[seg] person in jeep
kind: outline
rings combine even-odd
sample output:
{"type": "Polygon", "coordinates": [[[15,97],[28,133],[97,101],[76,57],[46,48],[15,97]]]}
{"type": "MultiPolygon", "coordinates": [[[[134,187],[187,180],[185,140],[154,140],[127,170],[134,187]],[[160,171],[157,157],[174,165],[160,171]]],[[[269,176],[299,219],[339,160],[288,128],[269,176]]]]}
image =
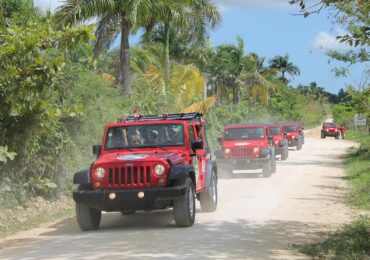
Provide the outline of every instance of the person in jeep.
{"type": "Polygon", "coordinates": [[[123,214],[133,214],[138,210],[155,210],[172,208],[176,225],[183,227],[193,226],[196,210],[195,198],[199,200],[203,212],[214,212],[217,207],[217,169],[216,162],[211,160],[210,151],[205,135],[205,129],[199,113],[188,113],[186,114],[171,114],[164,116],[151,116],[127,117],[115,124],[108,124],[105,129],[102,145],[93,145],[93,151],[97,158],[89,169],[75,173],[73,182],[78,185],[78,190],[73,192],[73,198],[76,203],[76,215],[78,224],[82,230],[90,230],[97,229],[100,224],[102,211],[117,211],[123,214]],[[169,143],[168,129],[172,129],[176,132],[169,143]],[[201,133],[197,131],[201,128],[201,133]]]}

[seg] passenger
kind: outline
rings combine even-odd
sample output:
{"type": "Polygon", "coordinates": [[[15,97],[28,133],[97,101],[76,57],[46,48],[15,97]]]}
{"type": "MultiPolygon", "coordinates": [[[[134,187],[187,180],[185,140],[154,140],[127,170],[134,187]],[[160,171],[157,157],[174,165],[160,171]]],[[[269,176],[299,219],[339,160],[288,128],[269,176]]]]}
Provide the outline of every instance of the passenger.
{"type": "Polygon", "coordinates": [[[114,128],[112,132],[111,147],[118,148],[123,147],[124,145],[123,139],[122,130],[121,128],[114,128]]]}
{"type": "Polygon", "coordinates": [[[181,134],[179,133],[182,131],[177,131],[172,127],[168,129],[169,138],[169,142],[175,144],[181,144],[183,143],[181,134]]]}
{"type": "Polygon", "coordinates": [[[141,135],[139,131],[136,131],[136,132],[130,135],[129,138],[129,142],[130,146],[137,146],[142,144],[142,142],[141,135]]]}
{"type": "Polygon", "coordinates": [[[158,131],[154,130],[149,132],[146,140],[146,144],[151,144],[149,145],[158,144],[159,142],[159,138],[158,131]]]}

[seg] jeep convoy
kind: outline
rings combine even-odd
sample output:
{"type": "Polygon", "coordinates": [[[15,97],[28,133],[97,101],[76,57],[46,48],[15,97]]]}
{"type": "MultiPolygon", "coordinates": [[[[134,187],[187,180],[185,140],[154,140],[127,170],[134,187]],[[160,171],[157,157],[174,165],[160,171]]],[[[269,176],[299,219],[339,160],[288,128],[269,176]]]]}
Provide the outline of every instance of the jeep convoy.
{"type": "Polygon", "coordinates": [[[90,168],[74,174],[73,182],[79,187],[73,193],[73,198],[76,204],[76,216],[79,227],[84,231],[97,229],[101,223],[102,211],[111,212],[120,212],[124,215],[134,214],[138,211],[158,210],[172,208],[174,219],[177,226],[182,227],[188,227],[194,224],[196,212],[196,199],[199,200],[202,211],[211,213],[217,209],[218,195],[217,185],[219,173],[229,178],[233,176],[233,170],[251,170],[262,169],[262,177],[269,177],[276,172],[276,155],[280,155],[282,160],[286,160],[288,156],[288,146],[296,146],[299,151],[304,141],[301,125],[297,122],[272,123],[249,123],[225,126],[219,141],[221,148],[215,152],[217,163],[212,159],[211,152],[207,139],[205,124],[201,114],[197,113],[168,114],[149,116],[143,116],[135,111],[133,116],[120,118],[117,123],[106,125],[102,143],[93,147],[93,152],[96,156],[96,160],[91,164],[90,168]]]}
{"type": "Polygon", "coordinates": [[[123,214],[133,214],[138,210],[151,210],[172,208],[175,221],[177,226],[186,227],[193,225],[196,212],[195,199],[199,199],[202,210],[208,212],[216,211],[217,205],[217,169],[215,161],[211,160],[211,152],[208,145],[204,123],[199,113],[190,113],[186,114],[166,114],[158,116],[143,116],[136,114],[132,117],[123,118],[119,123],[106,125],[102,145],[93,145],[93,153],[98,157],[90,168],[76,173],[73,180],[78,186],[78,190],[73,192],[73,198],[76,203],[76,215],[78,224],[82,230],[93,230],[99,227],[101,219],[101,211],[117,211],[123,214]]]}
{"type": "Polygon", "coordinates": [[[221,144],[221,150],[216,151],[217,164],[220,171],[224,173],[227,177],[231,177],[233,170],[243,170],[262,169],[262,173],[264,177],[270,177],[272,173],[276,172],[275,148],[273,144],[273,136],[269,136],[269,129],[267,124],[257,123],[225,126],[222,138],[219,139],[221,144]]]}

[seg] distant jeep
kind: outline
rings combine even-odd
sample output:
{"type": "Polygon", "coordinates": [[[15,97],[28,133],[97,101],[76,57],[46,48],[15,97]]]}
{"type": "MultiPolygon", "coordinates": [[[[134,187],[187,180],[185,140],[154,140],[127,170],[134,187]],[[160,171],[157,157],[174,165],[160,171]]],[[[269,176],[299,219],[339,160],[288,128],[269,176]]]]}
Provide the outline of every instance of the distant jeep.
{"type": "Polygon", "coordinates": [[[304,136],[303,129],[304,129],[299,122],[283,122],[279,124],[283,127],[283,129],[286,134],[288,142],[288,146],[291,147],[296,147],[297,150],[301,150],[304,143],[304,136]]]}
{"type": "Polygon", "coordinates": [[[288,134],[284,133],[284,129],[280,125],[276,124],[273,124],[268,126],[268,131],[270,136],[273,136],[273,144],[275,147],[275,154],[281,156],[281,160],[286,160],[288,157],[288,144],[287,135],[288,134]]]}
{"type": "Polygon", "coordinates": [[[335,137],[335,139],[339,139],[340,135],[340,132],[338,128],[335,123],[329,122],[324,122],[321,131],[321,137],[322,139],[327,137],[328,136],[335,137]]]}
{"type": "Polygon", "coordinates": [[[193,226],[196,212],[195,198],[199,199],[202,210],[206,212],[212,212],[216,210],[217,204],[217,167],[215,161],[211,160],[211,153],[207,142],[204,121],[199,113],[189,113],[185,114],[166,114],[158,116],[138,116],[124,118],[118,123],[106,125],[102,145],[93,145],[93,152],[97,157],[96,161],[91,165],[90,169],[78,172],[74,176],[74,184],[78,184],[78,190],[73,192],[73,198],[76,203],[76,215],[78,224],[82,230],[90,230],[97,229],[100,224],[102,211],[112,212],[117,211],[123,214],[132,214],[140,210],[154,210],[172,208],[176,225],[182,227],[193,226]]]}
{"type": "Polygon", "coordinates": [[[276,172],[276,168],[275,149],[272,143],[273,139],[273,136],[269,136],[268,125],[261,123],[250,123],[246,124],[224,126],[223,136],[219,140],[222,148],[216,152],[216,156],[219,172],[223,172],[226,177],[232,177],[233,170],[249,170],[262,169],[263,177],[270,177],[272,173],[276,172]]]}

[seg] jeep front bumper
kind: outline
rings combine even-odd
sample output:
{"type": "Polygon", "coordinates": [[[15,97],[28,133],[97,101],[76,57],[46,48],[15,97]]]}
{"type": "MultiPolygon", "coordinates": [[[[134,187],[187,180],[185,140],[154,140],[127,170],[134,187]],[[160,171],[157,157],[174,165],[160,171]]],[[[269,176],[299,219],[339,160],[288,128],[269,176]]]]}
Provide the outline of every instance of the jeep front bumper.
{"type": "Polygon", "coordinates": [[[302,140],[291,140],[293,141],[288,141],[288,146],[291,147],[298,146],[296,145],[302,144],[302,140]]]}
{"type": "Polygon", "coordinates": [[[240,158],[236,159],[230,158],[225,159],[225,158],[221,159],[217,159],[217,164],[218,168],[225,170],[233,170],[231,169],[240,170],[250,170],[259,169],[263,167],[263,165],[264,165],[270,161],[270,156],[269,153],[266,157],[260,158],[240,158]]]}
{"type": "Polygon", "coordinates": [[[152,188],[141,189],[119,190],[93,190],[73,191],[73,198],[76,202],[85,204],[91,208],[95,208],[100,210],[109,211],[132,210],[147,210],[164,208],[170,205],[172,201],[184,197],[186,192],[185,186],[178,186],[174,187],[152,188]],[[143,197],[139,198],[139,192],[145,193],[143,197]],[[114,193],[114,199],[111,199],[109,195],[114,193]]]}

